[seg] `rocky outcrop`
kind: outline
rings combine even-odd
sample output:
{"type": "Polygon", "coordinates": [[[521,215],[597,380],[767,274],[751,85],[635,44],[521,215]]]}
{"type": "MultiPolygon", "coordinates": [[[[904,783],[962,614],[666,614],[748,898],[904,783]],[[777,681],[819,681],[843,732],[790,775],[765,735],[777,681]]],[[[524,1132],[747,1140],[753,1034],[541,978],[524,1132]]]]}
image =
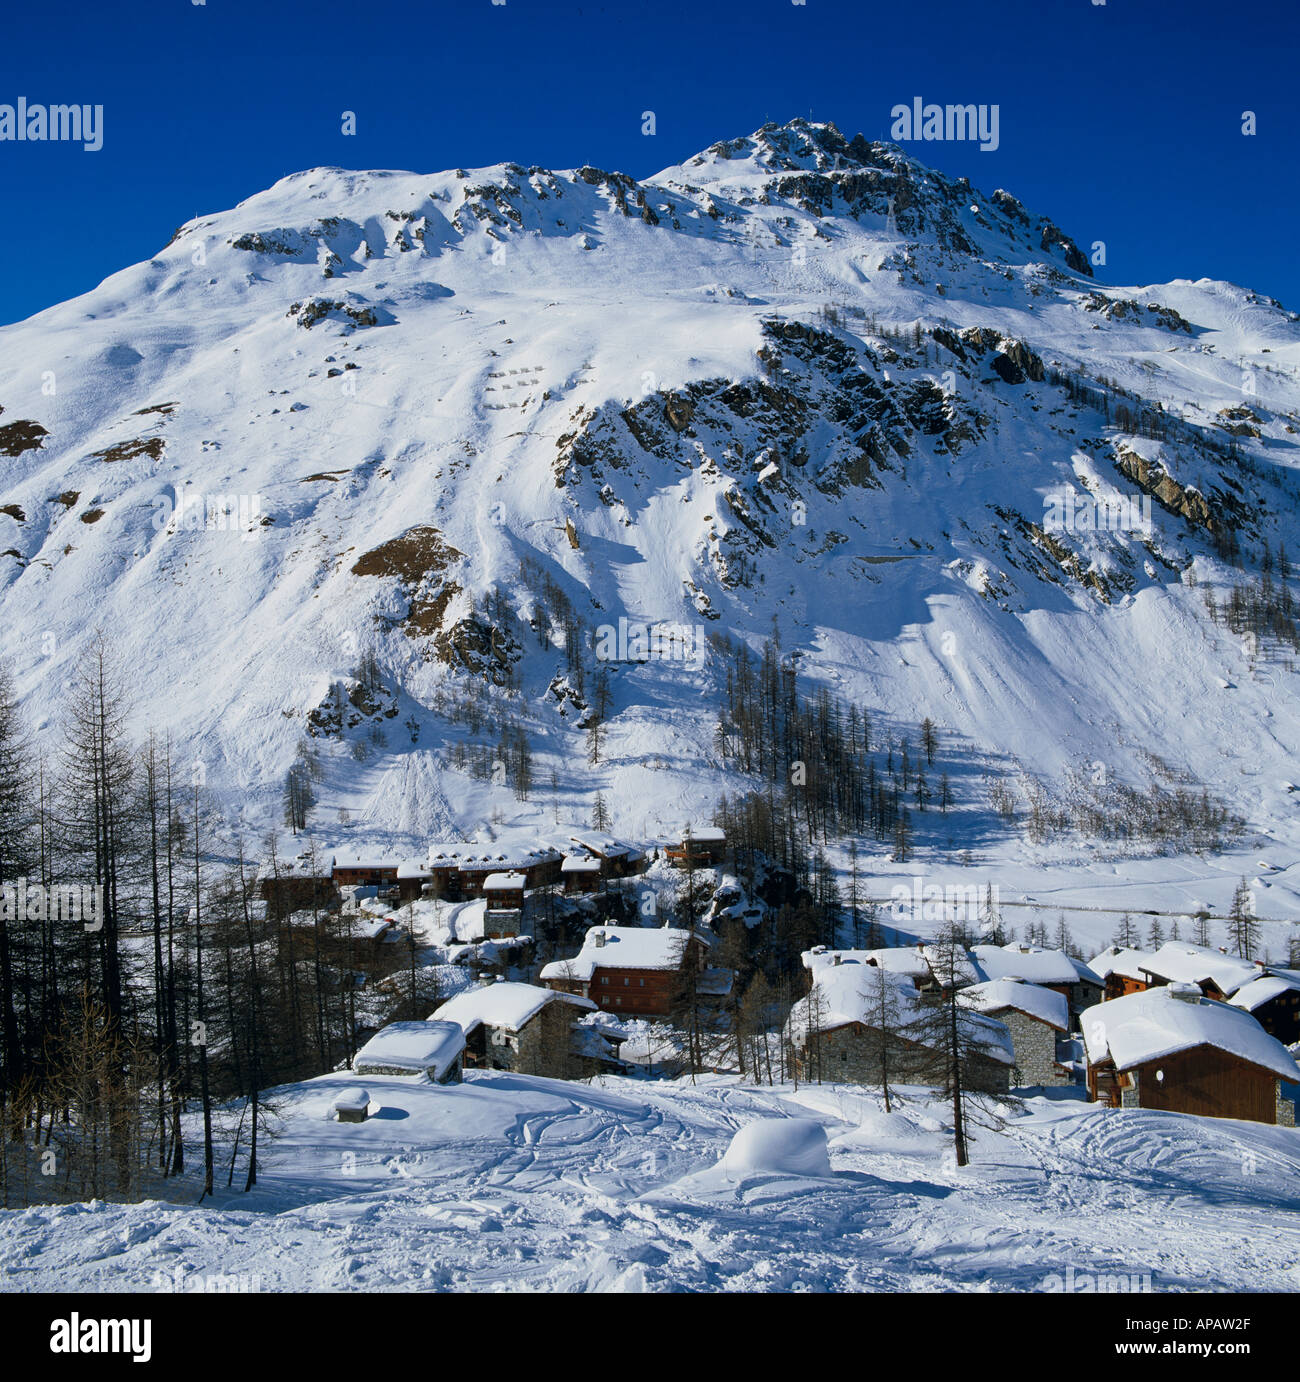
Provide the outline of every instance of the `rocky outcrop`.
{"type": "Polygon", "coordinates": [[[1196,526],[1212,534],[1220,531],[1221,521],[1199,491],[1182,486],[1164,468],[1148,460],[1122,443],[1116,446],[1115,464],[1118,470],[1169,512],[1177,514],[1196,526]]]}
{"type": "Polygon", "coordinates": [[[355,326],[372,327],[379,324],[379,318],[374,309],[369,307],[357,307],[340,300],[321,298],[313,298],[303,302],[294,302],[286,315],[296,318],[298,327],[310,329],[327,318],[343,319],[355,326]]]}
{"type": "Polygon", "coordinates": [[[1260,420],[1251,408],[1245,405],[1238,405],[1221,409],[1217,415],[1220,420],[1217,425],[1231,435],[1257,438],[1261,437],[1260,420]]]}
{"type": "Polygon", "coordinates": [[[0,426],[0,456],[18,457],[27,451],[40,449],[49,433],[43,426],[34,420],[25,419],[16,421],[0,426]]]}

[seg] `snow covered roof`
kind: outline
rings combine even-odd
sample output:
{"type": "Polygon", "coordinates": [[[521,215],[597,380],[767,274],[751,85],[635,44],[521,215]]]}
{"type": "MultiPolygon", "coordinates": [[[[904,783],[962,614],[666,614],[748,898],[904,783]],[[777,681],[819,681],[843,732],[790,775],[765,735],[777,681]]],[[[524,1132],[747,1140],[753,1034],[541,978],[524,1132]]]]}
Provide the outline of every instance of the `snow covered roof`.
{"type": "Polygon", "coordinates": [[[1089,963],[1089,967],[1103,982],[1112,974],[1140,981],[1145,981],[1143,966],[1146,961],[1150,959],[1150,952],[1129,948],[1123,948],[1112,945],[1093,958],[1089,963]]]}
{"type": "Polygon", "coordinates": [[[681,837],[683,841],[689,836],[695,843],[720,843],[725,842],[726,835],[724,829],[713,826],[683,826],[681,837]]]}
{"type": "Polygon", "coordinates": [[[977,1011],[992,1015],[1009,1009],[1023,1013],[1063,1032],[1069,1030],[1069,1009],[1067,999],[1055,990],[1013,979],[996,979],[974,985],[959,992],[957,1001],[977,1011]]]}
{"type": "Polygon", "coordinates": [[[1017,979],[1034,984],[1074,984],[1078,977],[1074,964],[1064,952],[1059,950],[1046,950],[1021,943],[1014,943],[1004,946],[978,945],[972,946],[972,953],[990,980],[1017,979]]]}
{"type": "Polygon", "coordinates": [[[527,879],[525,874],[514,872],[497,872],[489,875],[483,882],[483,887],[485,891],[519,890],[525,887],[527,879]]]}
{"type": "Polygon", "coordinates": [[[393,919],[389,917],[367,919],[358,925],[356,934],[360,939],[371,940],[377,939],[387,931],[393,925],[393,919]]]}
{"type": "Polygon", "coordinates": [[[644,928],[607,926],[589,928],[580,953],[571,959],[552,962],[542,969],[540,978],[589,980],[597,967],[619,969],[674,970],[679,967],[683,948],[692,937],[704,944],[711,943],[710,938],[700,933],[673,927],[644,928]]]}
{"type": "Polygon", "coordinates": [[[951,983],[959,987],[983,981],[986,977],[971,954],[945,945],[926,944],[922,948],[922,953],[936,982],[945,988],[951,983]]]}
{"type": "Polygon", "coordinates": [[[354,870],[359,869],[370,870],[387,869],[398,870],[401,862],[397,858],[375,853],[336,853],[332,859],[332,866],[335,870],[344,869],[354,870]]]}
{"type": "Polygon", "coordinates": [[[1142,966],[1145,971],[1168,981],[1201,984],[1212,982],[1227,996],[1262,973],[1262,968],[1251,961],[1228,955],[1221,951],[1180,941],[1170,941],[1148,956],[1142,966]]]}
{"type": "Polygon", "coordinates": [[[1095,1064],[1111,1058],[1117,1070],[1125,1070],[1149,1061],[1204,1045],[1223,1050],[1292,1082],[1300,1081],[1300,1069],[1285,1047],[1246,1012],[1238,1008],[1206,998],[1194,986],[1177,984],[1158,987],[1092,1006],[1082,1014],[1082,1026],[1089,1062],[1095,1064]]]}
{"type": "Polygon", "coordinates": [[[571,841],[587,852],[607,859],[624,858],[640,859],[644,857],[644,852],[639,846],[600,833],[587,833],[580,837],[575,835],[570,837],[571,841]]]}
{"type": "Polygon", "coordinates": [[[517,1032],[550,1002],[559,1001],[587,1010],[597,1010],[594,1003],[578,996],[562,994],[531,984],[515,982],[500,982],[465,990],[442,1005],[433,1015],[433,1019],[457,1023],[467,1035],[481,1024],[517,1032]]]}
{"type": "Polygon", "coordinates": [[[894,974],[903,975],[926,982],[931,978],[930,967],[922,950],[918,947],[888,947],[862,952],[867,957],[866,962],[894,974]]]}
{"type": "Polygon", "coordinates": [[[523,870],[541,863],[558,861],[561,857],[560,852],[542,843],[512,841],[495,843],[447,843],[430,845],[428,853],[428,867],[433,868],[455,868],[468,871],[523,870]]]}
{"type": "Polygon", "coordinates": [[[697,986],[698,991],[701,995],[717,997],[725,996],[733,990],[735,979],[735,971],[728,968],[708,968],[701,972],[697,986]]]}
{"type": "Polygon", "coordinates": [[[449,1070],[465,1047],[464,1033],[457,1023],[430,1019],[424,1022],[410,1021],[391,1023],[379,1030],[356,1054],[352,1068],[358,1073],[395,1069],[417,1073],[427,1071],[439,1079],[449,1070]]]}
{"type": "Polygon", "coordinates": [[[422,878],[429,877],[430,870],[423,860],[415,859],[409,859],[402,862],[399,866],[397,872],[398,879],[422,878]]]}
{"type": "Polygon", "coordinates": [[[1230,1005],[1252,1013],[1269,1001],[1287,992],[1300,991],[1300,978],[1293,978],[1276,974],[1269,974],[1250,981],[1240,987],[1228,1001],[1230,1005]]]}
{"type": "MultiPolygon", "coordinates": [[[[871,1026],[876,1024],[881,976],[894,990],[894,1024],[896,1031],[915,1021],[924,1010],[924,1001],[907,977],[893,974],[874,965],[826,965],[816,970],[813,989],[792,1007],[788,1021],[788,1034],[797,1042],[805,1038],[808,1030],[826,1032],[855,1023],[871,1026]]],[[[988,1056],[1005,1064],[1015,1064],[1011,1035],[1003,1024],[980,1014],[972,1013],[971,1020],[982,1032],[981,1044],[988,1056]]]]}
{"type": "Polygon", "coordinates": [[[576,873],[599,872],[601,868],[601,860],[591,856],[568,855],[564,858],[561,868],[562,873],[576,873]]]}

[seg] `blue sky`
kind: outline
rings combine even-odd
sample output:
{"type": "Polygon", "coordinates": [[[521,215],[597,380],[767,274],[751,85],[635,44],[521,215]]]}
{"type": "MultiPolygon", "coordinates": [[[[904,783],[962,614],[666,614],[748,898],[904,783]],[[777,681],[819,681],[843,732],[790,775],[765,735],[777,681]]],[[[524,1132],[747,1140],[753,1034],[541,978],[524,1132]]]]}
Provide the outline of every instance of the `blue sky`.
{"type": "Polygon", "coordinates": [[[184,219],[230,206],[288,173],[319,164],[428,171],[504,161],[567,167],[586,162],[644,177],[713,143],[795,115],[834,120],[845,133],[888,138],[891,105],[912,100],[998,104],[1001,146],[991,153],[962,143],[911,143],[910,153],[987,191],[1002,185],[1082,243],[1107,242],[1105,280],[1127,284],[1201,275],[1236,280],[1300,309],[1300,266],[1297,262],[1300,7],[1292,0],[1106,0],[918,0],[911,4],[814,0],[627,0],[619,5],[551,0],[435,0],[393,6],[324,0],[134,0],[122,5],[72,2],[9,8],[0,57],[0,102],[103,104],[105,145],[97,153],[63,143],[0,142],[0,323],[21,319],[155,253],[184,219]],[[657,134],[641,134],[642,111],[656,112],[657,134]],[[357,134],[341,133],[343,111],[356,112],[357,134]],[[1256,113],[1257,134],[1242,135],[1244,110],[1256,113]]]}

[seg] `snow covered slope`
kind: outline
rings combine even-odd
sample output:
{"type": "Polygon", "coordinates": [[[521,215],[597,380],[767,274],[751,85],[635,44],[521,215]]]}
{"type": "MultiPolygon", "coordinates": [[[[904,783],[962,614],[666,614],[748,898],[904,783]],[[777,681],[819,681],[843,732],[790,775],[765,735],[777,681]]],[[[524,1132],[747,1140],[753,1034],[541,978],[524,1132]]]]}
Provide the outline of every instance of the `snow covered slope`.
{"type": "MultiPolygon", "coordinates": [[[[1099,764],[1119,781],[1206,782],[1250,823],[1249,858],[1152,877],[1173,905],[1224,904],[1238,872],[1258,877],[1262,914],[1300,917],[1295,796],[1300,728],[1293,672],[1205,617],[1204,592],[1229,578],[1215,551],[1231,530],[1252,560],[1262,540],[1300,552],[1296,520],[1300,323],[1277,303],[1226,282],[1102,286],[1087,252],[1008,194],[945,178],[892,147],[798,120],[725,143],[641,183],[619,173],[502,166],[428,174],[313,169],[287,178],[232,210],[190,221],[150,260],[0,335],[0,644],[42,737],[56,725],[65,682],[100,628],[131,671],[140,727],[169,727],[242,822],[265,825],[305,730],[329,725],[332,687],[373,651],[385,696],[345,715],[317,824],[328,831],[342,806],[362,832],[416,842],[477,827],[495,810],[528,816],[507,790],[443,771],[448,684],[518,686],[537,746],[575,822],[603,789],[619,831],[645,838],[736,787],[712,752],[720,659],[616,665],[604,761],[589,769],[575,720],[545,694],[562,665],[563,624],[673,623],[756,643],[777,626],[806,677],[872,708],[886,726],[932,717],[978,763],[1048,776],[1099,764]],[[1068,493],[1074,503],[1146,499],[1149,530],[1053,528],[1053,503],[1068,493]],[[388,743],[363,762],[346,747],[378,724],[388,743]],[[1257,839],[1277,858],[1264,877],[1257,839]]],[[[1006,867],[1077,862],[1006,844],[1006,867]]],[[[958,805],[974,803],[982,774],[973,770],[958,805]]]]}
{"type": "Polygon", "coordinates": [[[443,1087],[397,1078],[364,1081],[379,1112],[362,1125],[331,1122],[330,1105],[356,1075],[323,1076],[276,1092],[282,1123],[253,1192],[194,1208],[192,1186],[176,1184],[189,1203],[79,1204],[0,1214],[0,1282],[7,1291],[457,1290],[461,1291],[1294,1290],[1300,1287],[1300,1234],[1293,1214],[1297,1153],[1294,1130],[1146,1111],[1109,1111],[1068,1098],[1031,1100],[1003,1133],[978,1135],[971,1166],[958,1172],[947,1160],[946,1112],[911,1090],[888,1116],[875,1096],[850,1086],[752,1088],[709,1075],[697,1085],[606,1079],[593,1087],[494,1072],[470,1072],[464,1085],[443,1087]],[[792,1136],[773,1138],[774,1121],[814,1119],[829,1141],[830,1177],[804,1123],[791,1123],[792,1136]]]}

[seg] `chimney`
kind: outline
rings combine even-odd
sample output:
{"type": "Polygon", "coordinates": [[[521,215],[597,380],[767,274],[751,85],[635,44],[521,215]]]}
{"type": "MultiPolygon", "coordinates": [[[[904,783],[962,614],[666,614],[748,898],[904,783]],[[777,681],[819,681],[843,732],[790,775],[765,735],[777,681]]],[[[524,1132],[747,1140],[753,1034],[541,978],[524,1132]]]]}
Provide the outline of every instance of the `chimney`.
{"type": "Polygon", "coordinates": [[[830,962],[832,966],[839,966],[842,962],[842,956],[840,952],[836,951],[837,952],[832,952],[830,962]]]}
{"type": "Polygon", "coordinates": [[[601,948],[605,946],[606,942],[606,937],[604,931],[600,929],[592,930],[589,938],[594,948],[601,948]]]}
{"type": "Polygon", "coordinates": [[[1203,996],[1198,985],[1185,983],[1172,983],[1166,986],[1172,999],[1193,1004],[1201,1003],[1203,996]]]}

